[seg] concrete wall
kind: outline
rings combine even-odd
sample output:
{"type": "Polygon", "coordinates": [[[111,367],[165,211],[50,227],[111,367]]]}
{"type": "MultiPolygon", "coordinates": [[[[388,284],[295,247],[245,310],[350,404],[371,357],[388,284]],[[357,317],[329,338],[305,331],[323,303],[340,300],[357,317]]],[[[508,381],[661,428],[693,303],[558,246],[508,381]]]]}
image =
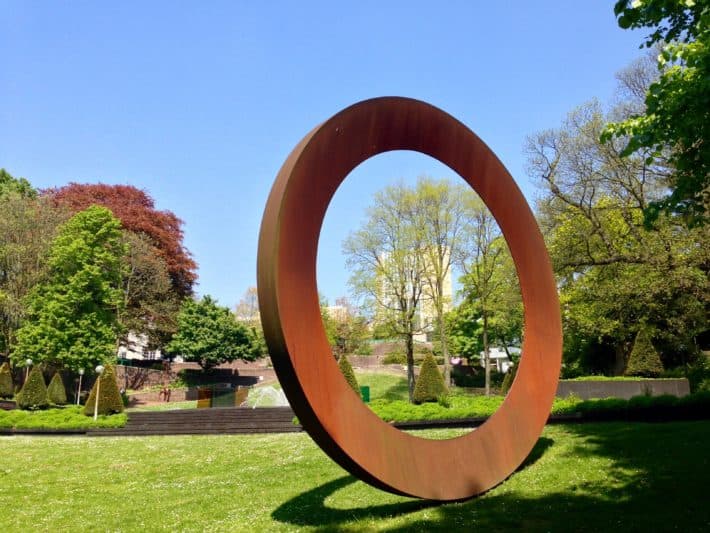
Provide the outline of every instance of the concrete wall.
{"type": "Polygon", "coordinates": [[[628,399],[635,396],[646,395],[658,396],[663,395],[670,395],[681,397],[690,394],[689,384],[687,378],[677,379],[638,380],[586,381],[560,380],[557,391],[557,397],[565,398],[571,394],[583,399],[598,398],[607,398],[611,397],[624,399],[628,399]]]}

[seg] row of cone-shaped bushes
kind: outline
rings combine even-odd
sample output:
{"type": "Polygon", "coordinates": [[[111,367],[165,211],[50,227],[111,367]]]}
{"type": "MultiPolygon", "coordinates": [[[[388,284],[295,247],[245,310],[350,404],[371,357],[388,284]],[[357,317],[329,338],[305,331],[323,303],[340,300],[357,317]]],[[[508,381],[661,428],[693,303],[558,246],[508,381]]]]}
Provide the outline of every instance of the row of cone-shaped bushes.
{"type": "MultiPolygon", "coordinates": [[[[59,372],[55,373],[47,388],[43,374],[39,366],[35,366],[30,372],[21,390],[15,397],[18,407],[27,410],[47,409],[50,405],[65,405],[67,401],[66,391],[59,372]]],[[[96,390],[99,383],[98,413],[103,415],[123,412],[123,402],[116,382],[114,368],[107,365],[100,378],[96,380],[85,405],[84,410],[85,415],[93,415],[96,404],[96,390]]],[[[14,394],[13,382],[8,363],[4,363],[0,368],[0,398],[12,398],[14,394]]]]}

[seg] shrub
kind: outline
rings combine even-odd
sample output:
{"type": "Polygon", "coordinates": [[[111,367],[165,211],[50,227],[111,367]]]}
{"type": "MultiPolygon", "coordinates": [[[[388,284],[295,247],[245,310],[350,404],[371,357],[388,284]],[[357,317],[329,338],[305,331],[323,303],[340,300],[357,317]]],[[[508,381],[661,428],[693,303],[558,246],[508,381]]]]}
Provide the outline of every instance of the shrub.
{"type": "Polygon", "coordinates": [[[65,405],[67,401],[66,391],[62,380],[59,372],[56,372],[53,377],[47,390],[48,394],[48,398],[50,403],[56,405],[65,405]]]}
{"type": "Polygon", "coordinates": [[[649,333],[646,329],[641,329],[637,334],[631,354],[626,368],[625,375],[630,376],[656,377],[660,375],[664,370],[658,353],[652,345],[649,333]]]}
{"type": "Polygon", "coordinates": [[[391,352],[385,356],[382,361],[382,364],[395,364],[406,365],[407,363],[406,354],[399,352],[391,352]]]}
{"type": "Polygon", "coordinates": [[[0,398],[12,398],[14,395],[14,388],[13,384],[12,375],[10,369],[9,363],[5,362],[0,368],[0,398]]]}
{"type": "Polygon", "coordinates": [[[31,370],[27,379],[21,390],[17,396],[17,404],[20,409],[31,410],[44,409],[49,406],[48,394],[47,389],[42,372],[38,365],[31,370]]]}
{"type": "Polygon", "coordinates": [[[346,355],[342,355],[339,360],[338,365],[341,372],[350,386],[356,393],[360,397],[360,389],[354,372],[352,367],[347,359],[346,355]]]}
{"type": "Polygon", "coordinates": [[[418,404],[426,402],[437,402],[439,397],[448,394],[448,390],[445,385],[443,378],[437,366],[433,355],[429,354],[423,360],[418,378],[415,385],[413,396],[414,403],[418,404]]]}
{"type": "Polygon", "coordinates": [[[503,381],[501,385],[500,394],[502,395],[506,395],[512,385],[514,379],[517,373],[518,364],[513,364],[508,370],[505,374],[503,381]]]}
{"type": "Polygon", "coordinates": [[[84,407],[84,414],[88,416],[93,416],[96,400],[96,389],[100,381],[100,389],[98,401],[98,414],[104,415],[122,412],[124,408],[123,403],[116,380],[113,366],[107,365],[104,371],[100,377],[94,384],[84,407]]]}

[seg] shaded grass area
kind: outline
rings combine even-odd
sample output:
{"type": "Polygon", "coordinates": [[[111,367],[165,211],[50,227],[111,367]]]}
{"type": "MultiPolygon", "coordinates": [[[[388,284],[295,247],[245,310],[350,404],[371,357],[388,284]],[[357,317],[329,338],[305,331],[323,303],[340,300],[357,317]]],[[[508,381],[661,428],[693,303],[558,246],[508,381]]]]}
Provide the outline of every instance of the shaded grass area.
{"type": "MultiPolygon", "coordinates": [[[[707,450],[710,446],[710,422],[687,422],[662,424],[603,423],[547,427],[525,465],[507,481],[481,497],[464,503],[440,505],[386,494],[352,478],[327,458],[305,434],[242,436],[196,436],[124,438],[92,438],[0,437],[4,460],[0,472],[6,490],[0,491],[0,519],[5,531],[89,529],[135,531],[201,530],[234,531],[504,531],[521,529],[525,531],[706,531],[710,526],[710,508],[707,504],[706,485],[710,467],[707,450]]],[[[438,430],[425,433],[439,438],[459,435],[458,430],[438,430]]]]}
{"type": "Polygon", "coordinates": [[[95,423],[92,416],[86,416],[83,412],[84,407],[72,405],[63,407],[37,411],[25,411],[17,409],[9,411],[0,410],[0,428],[31,429],[79,429],[120,427],[125,426],[127,418],[125,413],[113,415],[100,415],[95,423]]]}

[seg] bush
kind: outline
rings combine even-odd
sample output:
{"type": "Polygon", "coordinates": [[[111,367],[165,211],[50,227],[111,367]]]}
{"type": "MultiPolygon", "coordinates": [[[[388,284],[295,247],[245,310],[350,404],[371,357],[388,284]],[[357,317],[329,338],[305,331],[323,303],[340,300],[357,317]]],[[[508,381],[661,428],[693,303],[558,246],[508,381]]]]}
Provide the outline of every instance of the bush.
{"type": "Polygon", "coordinates": [[[630,376],[655,377],[659,376],[664,370],[658,353],[652,345],[649,333],[646,329],[641,329],[637,334],[631,354],[626,368],[625,375],[630,376]]]}
{"type": "Polygon", "coordinates": [[[346,355],[342,355],[339,360],[338,365],[341,372],[350,386],[356,393],[360,397],[360,389],[354,372],[352,367],[347,359],[346,355]]]}
{"type": "Polygon", "coordinates": [[[38,364],[30,372],[26,382],[17,396],[17,404],[20,409],[31,410],[44,409],[49,406],[48,394],[47,389],[42,372],[38,364]]]}
{"type": "Polygon", "coordinates": [[[113,367],[107,364],[105,369],[100,377],[94,384],[84,407],[84,414],[88,416],[93,416],[96,400],[96,388],[100,382],[100,389],[98,401],[98,414],[105,415],[122,412],[124,408],[123,401],[117,384],[113,367]]]}
{"type": "Polygon", "coordinates": [[[407,361],[406,354],[399,352],[390,352],[382,359],[382,364],[395,364],[406,365],[407,361]]]}
{"type": "Polygon", "coordinates": [[[518,364],[513,364],[508,370],[505,374],[503,381],[501,385],[500,392],[501,395],[506,395],[512,385],[514,379],[517,373],[518,364]]]}
{"type": "Polygon", "coordinates": [[[48,398],[50,403],[56,405],[65,405],[67,401],[66,391],[62,380],[59,372],[56,372],[53,377],[47,390],[48,394],[48,398]]]}
{"type": "Polygon", "coordinates": [[[413,399],[414,403],[418,404],[426,402],[437,402],[439,397],[448,394],[448,390],[445,384],[442,376],[437,366],[433,355],[429,354],[425,357],[421,367],[420,372],[414,388],[413,399]]]}
{"type": "Polygon", "coordinates": [[[5,362],[0,368],[0,398],[12,398],[14,395],[14,387],[11,373],[9,363],[5,362]]]}

